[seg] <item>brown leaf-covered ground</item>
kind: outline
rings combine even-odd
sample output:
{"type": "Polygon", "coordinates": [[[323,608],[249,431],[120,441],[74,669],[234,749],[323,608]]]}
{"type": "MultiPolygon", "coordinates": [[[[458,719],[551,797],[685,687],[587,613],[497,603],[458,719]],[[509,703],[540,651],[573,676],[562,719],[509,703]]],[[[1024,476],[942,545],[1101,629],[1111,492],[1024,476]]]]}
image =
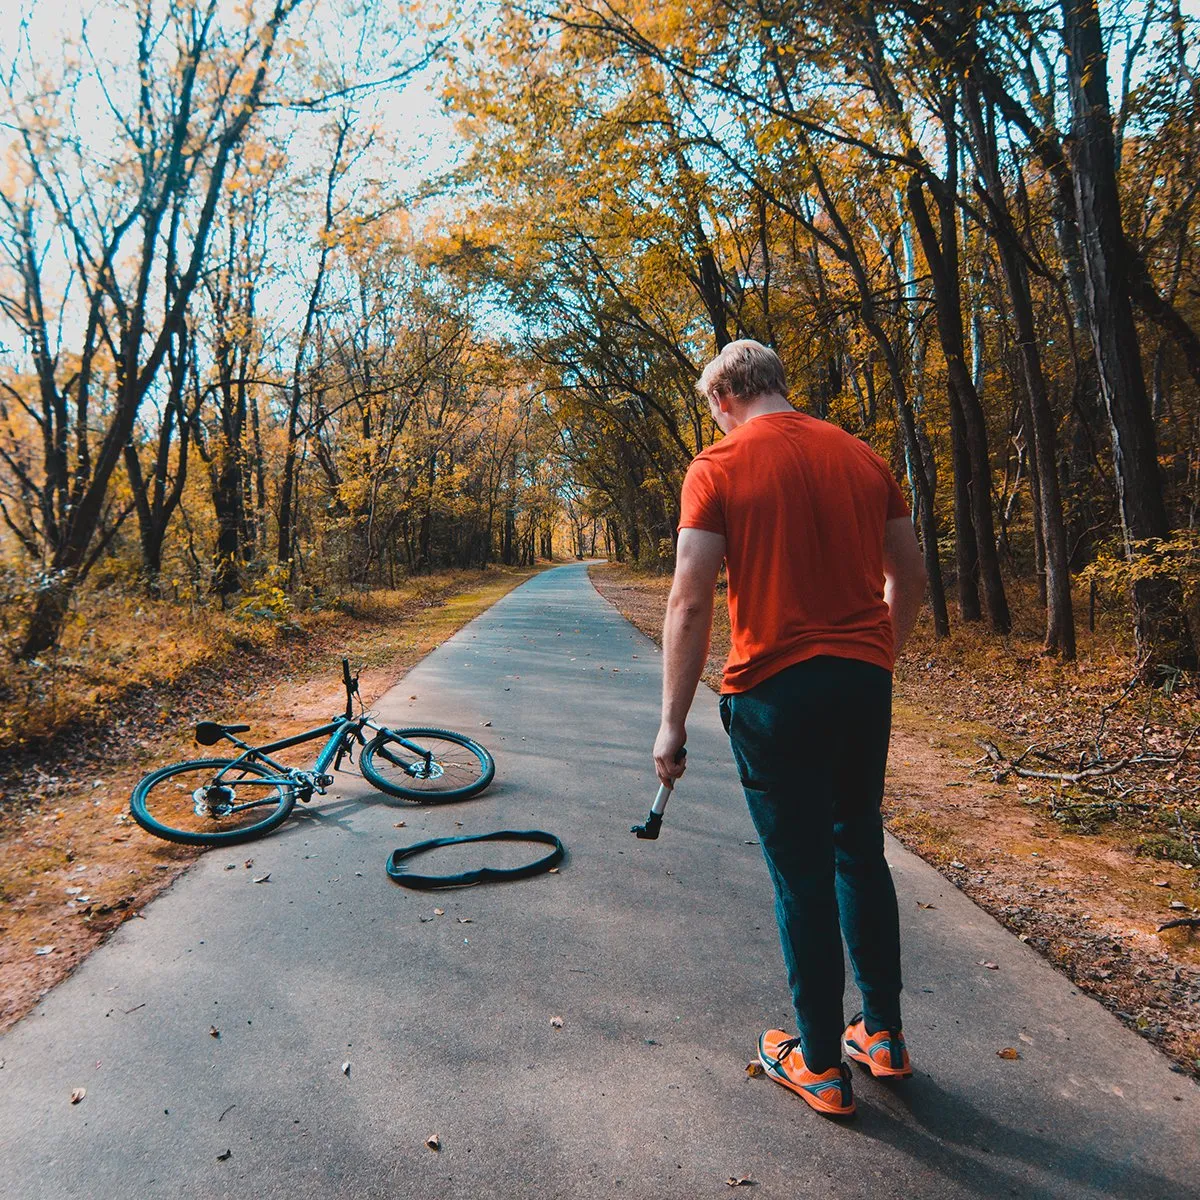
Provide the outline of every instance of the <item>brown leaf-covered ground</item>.
{"type": "MultiPolygon", "coordinates": [[[[369,705],[443,640],[531,574],[493,569],[487,572],[451,572],[410,581],[399,590],[347,596],[335,609],[294,614],[284,623],[240,622],[224,614],[160,604],[143,609],[134,598],[100,598],[84,615],[57,662],[44,664],[46,677],[31,700],[28,692],[1,693],[0,766],[0,1031],[18,1019],[125,920],[139,917],[141,908],[186,869],[199,852],[159,840],[142,831],[128,816],[128,799],[136,779],[162,763],[198,756],[191,728],[198,718],[245,719],[256,737],[282,736],[323,722],[344,706],[340,661],[343,654],[359,667],[362,698],[369,705]]],[[[253,863],[253,843],[238,847],[231,861],[253,863]]],[[[290,751],[296,762],[311,761],[316,742],[290,751]]]]}
{"type": "MultiPolygon", "coordinates": [[[[1040,654],[1036,607],[1018,598],[1018,632],[1003,641],[972,629],[935,644],[930,630],[919,627],[898,666],[886,814],[891,832],[1170,1058],[1177,1069],[1200,1079],[1200,934],[1184,927],[1158,932],[1161,924],[1200,913],[1200,750],[1188,737],[1200,723],[1195,683],[1180,680],[1175,688],[1129,688],[1132,666],[1119,617],[1081,634],[1079,663],[1065,664],[1040,654]],[[1022,770],[1061,774],[1109,768],[1123,758],[1142,759],[1111,775],[1087,776],[1077,784],[1020,776],[1005,768],[1018,759],[1022,770]],[[986,755],[984,741],[999,748],[1001,763],[986,755]]],[[[659,641],[670,579],[608,564],[590,569],[600,593],[642,630],[659,641]]],[[[729,637],[725,606],[719,603],[705,682],[717,687],[729,637]]]]}

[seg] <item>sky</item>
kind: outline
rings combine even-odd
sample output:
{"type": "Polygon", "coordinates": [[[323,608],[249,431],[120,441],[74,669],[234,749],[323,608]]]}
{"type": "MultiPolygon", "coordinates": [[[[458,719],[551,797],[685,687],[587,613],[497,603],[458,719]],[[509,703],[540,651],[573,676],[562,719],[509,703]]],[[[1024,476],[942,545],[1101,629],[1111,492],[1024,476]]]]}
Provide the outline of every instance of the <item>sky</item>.
{"type": "MultiPolygon", "coordinates": [[[[7,73],[15,58],[27,82],[40,72],[56,73],[65,59],[78,59],[81,32],[85,27],[92,52],[101,65],[118,102],[120,78],[133,85],[131,48],[137,44],[131,0],[91,0],[81,5],[58,0],[19,0],[18,17],[0,21],[0,69],[7,73]]],[[[438,70],[430,66],[401,87],[390,86],[358,99],[365,114],[378,117],[389,133],[395,153],[389,153],[387,168],[404,190],[415,189],[425,176],[436,174],[453,160],[456,144],[452,126],[438,99],[438,70]]],[[[304,50],[351,63],[360,49],[359,23],[338,10],[359,8],[379,14],[394,7],[385,0],[308,0],[287,25],[286,33],[304,42],[304,50]]],[[[359,76],[384,78],[398,60],[413,61],[421,55],[424,40],[415,29],[411,36],[395,41],[390,37],[369,38],[361,53],[368,60],[359,76]],[[378,64],[369,62],[373,52],[388,50],[378,64]]],[[[88,88],[74,118],[83,141],[101,145],[113,130],[112,116],[103,91],[95,83],[88,88]]],[[[244,0],[221,0],[220,12],[228,19],[244,9],[244,0]]],[[[287,53],[280,58],[298,87],[300,61],[287,53]]],[[[420,17],[432,19],[435,5],[420,5],[420,17]]],[[[264,0],[248,0],[261,13],[267,6],[264,0]]],[[[155,0],[155,10],[166,11],[166,0],[155,0]]]]}
{"type": "MultiPolygon", "coordinates": [[[[81,190],[96,189],[109,160],[130,153],[130,138],[122,132],[115,112],[135,111],[137,82],[134,49],[138,42],[134,0],[86,0],[81,6],[59,0],[19,0],[18,19],[0,22],[0,69],[7,80],[15,64],[19,74],[11,88],[18,96],[52,88],[66,67],[82,63],[88,69],[66,121],[86,150],[81,190]]],[[[420,60],[425,42],[410,18],[398,17],[398,29],[380,28],[379,21],[400,11],[402,5],[371,0],[306,0],[286,26],[278,60],[284,68],[282,87],[288,95],[310,97],[320,93],[307,84],[319,59],[336,64],[324,74],[334,79],[340,63],[351,79],[381,79],[395,74],[397,67],[420,60]]],[[[402,206],[424,183],[453,165],[459,146],[439,99],[439,70],[432,66],[419,71],[402,86],[391,85],[358,93],[353,101],[363,125],[378,125],[381,135],[341,187],[347,195],[364,179],[379,180],[387,196],[402,206]]],[[[272,309],[285,327],[305,305],[303,280],[319,226],[321,189],[316,185],[298,202],[309,209],[309,222],[282,224],[273,256],[272,309]]],[[[315,183],[328,165],[328,111],[265,112],[258,120],[258,128],[285,138],[293,174],[311,173],[315,183]]],[[[231,30],[244,26],[245,0],[219,0],[218,17],[231,30]]],[[[82,313],[67,313],[63,342],[73,342],[82,313]]],[[[16,351],[16,344],[0,330],[0,357],[16,351]]],[[[259,19],[273,0],[248,0],[259,19]]],[[[167,12],[169,0],[153,0],[156,17],[167,12]]],[[[418,223],[437,201],[426,201],[415,214],[418,223]]],[[[0,143],[9,114],[0,110],[0,143]]],[[[420,15],[432,20],[433,5],[424,5],[420,15]]],[[[0,89],[0,109],[9,109],[0,89]]]]}

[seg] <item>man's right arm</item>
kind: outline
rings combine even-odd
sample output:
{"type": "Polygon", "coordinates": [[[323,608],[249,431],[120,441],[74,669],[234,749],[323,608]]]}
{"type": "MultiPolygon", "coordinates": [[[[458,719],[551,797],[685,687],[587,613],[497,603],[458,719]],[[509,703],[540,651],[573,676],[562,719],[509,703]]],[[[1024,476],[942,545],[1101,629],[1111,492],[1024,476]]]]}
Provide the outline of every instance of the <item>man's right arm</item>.
{"type": "Polygon", "coordinates": [[[675,760],[686,739],[686,717],[694,697],[708,653],[714,605],[714,588],[725,553],[724,535],[696,528],[682,528],[679,533],[675,574],[664,620],[662,717],[654,751],[656,771],[661,782],[668,784],[683,773],[684,764],[675,760]]]}
{"type": "Polygon", "coordinates": [[[922,554],[910,519],[906,516],[888,520],[885,527],[884,546],[885,602],[889,610],[893,631],[894,654],[898,656],[912,630],[923,601],[927,583],[927,577],[922,554]]]}

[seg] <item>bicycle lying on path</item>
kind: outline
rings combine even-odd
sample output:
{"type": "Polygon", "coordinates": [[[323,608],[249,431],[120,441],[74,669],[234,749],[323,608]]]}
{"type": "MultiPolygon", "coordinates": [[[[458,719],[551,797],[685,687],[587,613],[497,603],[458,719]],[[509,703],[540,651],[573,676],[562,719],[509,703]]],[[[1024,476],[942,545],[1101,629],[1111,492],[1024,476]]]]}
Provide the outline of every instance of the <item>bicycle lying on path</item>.
{"type": "Polygon", "coordinates": [[[495,763],[488,750],[462,734],[437,728],[389,728],[376,723],[367,712],[353,716],[354,699],[358,694],[358,678],[351,675],[349,661],[343,658],[343,680],[346,691],[346,712],[318,727],[256,747],[236,737],[251,726],[203,721],[196,725],[196,740],[207,747],[226,739],[242,751],[237,757],[191,760],[166,766],[147,775],[135,786],[130,804],[132,817],[150,833],[173,842],[203,846],[226,845],[253,839],[274,831],[287,817],[298,800],[305,803],[331,786],[344,756],[352,755],[355,742],[362,747],[358,765],[364,778],[381,792],[410,801],[433,803],[464,799],[482,792],[494,778],[495,763]],[[318,738],[328,738],[310,769],[287,768],[270,755],[318,738]],[[369,742],[363,730],[376,734],[369,742]]]}

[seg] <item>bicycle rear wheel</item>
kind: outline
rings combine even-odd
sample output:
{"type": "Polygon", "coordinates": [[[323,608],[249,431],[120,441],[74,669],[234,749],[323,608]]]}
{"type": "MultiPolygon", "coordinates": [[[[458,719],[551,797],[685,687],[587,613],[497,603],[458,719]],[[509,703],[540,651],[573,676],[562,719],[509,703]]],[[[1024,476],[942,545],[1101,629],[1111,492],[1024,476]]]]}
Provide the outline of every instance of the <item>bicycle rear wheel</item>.
{"type": "Polygon", "coordinates": [[[425,803],[437,803],[468,798],[484,790],[495,776],[494,759],[485,748],[462,734],[435,728],[383,729],[363,750],[359,761],[362,774],[372,785],[390,795],[425,803]]]}
{"type": "Polygon", "coordinates": [[[290,784],[279,782],[277,774],[255,763],[223,759],[190,760],[166,766],[146,776],[134,787],[130,807],[132,816],[146,831],[171,842],[202,846],[226,845],[254,839],[273,830],[284,821],[296,803],[296,788],[290,784]]]}

